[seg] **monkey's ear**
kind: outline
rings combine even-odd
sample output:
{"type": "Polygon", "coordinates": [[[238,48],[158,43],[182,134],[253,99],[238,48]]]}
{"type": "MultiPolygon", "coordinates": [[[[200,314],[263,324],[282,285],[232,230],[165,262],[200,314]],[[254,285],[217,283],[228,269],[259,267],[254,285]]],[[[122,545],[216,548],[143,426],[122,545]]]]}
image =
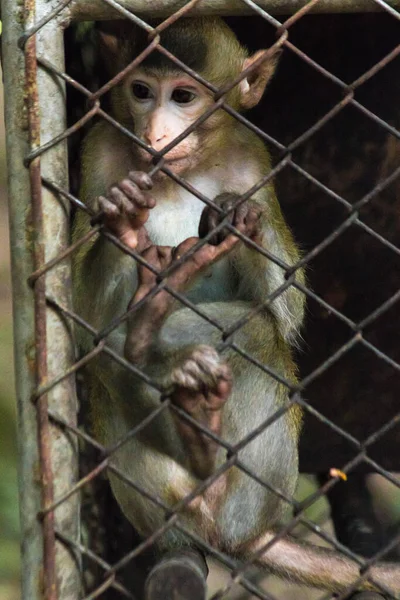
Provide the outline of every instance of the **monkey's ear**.
{"type": "Polygon", "coordinates": [[[259,64],[243,79],[239,85],[240,89],[240,104],[242,109],[248,109],[256,106],[261,99],[267,85],[275,71],[278,60],[281,52],[278,50],[273,54],[264,60],[261,60],[266,54],[267,50],[260,50],[245,60],[243,64],[243,71],[255,63],[260,60],[259,64]]]}
{"type": "Polygon", "coordinates": [[[132,50],[132,41],[135,29],[134,25],[128,21],[104,21],[98,23],[97,30],[99,42],[99,47],[100,53],[108,71],[112,75],[116,74],[122,67],[124,63],[128,61],[130,53],[132,50]]]}

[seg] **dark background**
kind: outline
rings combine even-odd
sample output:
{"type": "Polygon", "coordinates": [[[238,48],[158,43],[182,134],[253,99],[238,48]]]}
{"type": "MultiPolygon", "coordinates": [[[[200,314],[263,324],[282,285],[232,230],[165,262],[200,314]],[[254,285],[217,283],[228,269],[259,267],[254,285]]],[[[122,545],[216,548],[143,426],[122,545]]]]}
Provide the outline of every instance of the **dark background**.
{"type": "MultiPolygon", "coordinates": [[[[400,141],[349,104],[293,153],[293,160],[326,186],[353,205],[400,166],[400,141]]],[[[308,278],[311,289],[338,311],[356,322],[361,321],[400,289],[400,256],[353,224],[308,265],[308,278]]],[[[361,441],[384,425],[399,412],[400,372],[358,344],[304,390],[304,395],[320,412],[361,441]]],[[[290,28],[289,39],[293,44],[334,75],[349,85],[400,44],[400,21],[386,14],[351,15],[307,16],[290,28]]],[[[278,69],[264,100],[249,117],[263,130],[285,145],[290,144],[336,105],[345,95],[341,89],[289,50],[285,48],[278,69]]],[[[349,214],[346,208],[289,166],[276,177],[278,199],[301,247],[306,254],[338,227],[349,214]]],[[[298,357],[302,376],[307,376],[352,337],[351,329],[314,300],[309,300],[307,318],[304,329],[304,343],[298,357]]],[[[355,454],[353,446],[313,417],[307,417],[301,445],[302,470],[306,472],[320,471],[350,460],[355,454]]],[[[389,124],[400,127],[400,57],[396,58],[357,90],[354,98],[389,124]]],[[[396,181],[360,210],[361,221],[400,248],[400,179],[396,181]]],[[[400,330],[400,307],[398,303],[364,329],[365,338],[395,361],[400,362],[400,343],[395,332],[400,330]]],[[[231,23],[250,49],[255,49],[272,42],[274,30],[261,19],[232,19],[231,23]]],[[[398,424],[368,449],[368,454],[392,470],[399,469],[400,428],[398,424]]],[[[279,151],[271,146],[271,153],[275,162],[279,159],[279,151]]]]}

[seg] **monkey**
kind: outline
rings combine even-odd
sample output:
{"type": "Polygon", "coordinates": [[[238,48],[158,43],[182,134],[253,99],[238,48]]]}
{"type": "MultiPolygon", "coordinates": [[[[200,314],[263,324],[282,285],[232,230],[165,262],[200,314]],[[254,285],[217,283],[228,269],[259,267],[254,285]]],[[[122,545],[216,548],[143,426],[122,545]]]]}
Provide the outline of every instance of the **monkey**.
{"type": "MultiPolygon", "coordinates": [[[[301,255],[280,209],[271,180],[258,188],[256,184],[272,170],[268,150],[258,136],[221,107],[202,121],[201,117],[215,103],[214,89],[223,90],[225,106],[242,113],[259,103],[276,67],[280,50],[261,50],[250,56],[224,21],[216,17],[182,18],[161,32],[161,46],[212,85],[212,89],[186,73],[158,49],[150,53],[111,90],[111,115],[121,126],[101,120],[90,131],[83,146],[81,198],[93,213],[100,214],[104,228],[119,244],[98,233],[76,251],[73,271],[75,311],[100,333],[111,322],[129,312],[105,338],[106,345],[123,360],[115,360],[103,351],[89,362],[86,372],[95,435],[106,448],[115,448],[108,460],[141,489],[136,489],[110,470],[109,477],[113,493],[127,518],[144,538],[152,535],[165,525],[165,509],[179,506],[179,524],[214,547],[239,560],[250,560],[289,580],[339,593],[358,579],[359,565],[334,551],[299,542],[287,535],[271,543],[287,512],[285,499],[294,496],[298,474],[298,445],[302,416],[300,406],[290,401],[288,389],[298,383],[293,348],[298,342],[304,315],[304,271],[296,268],[301,255]],[[183,501],[216,472],[220,474],[189,501],[183,501]],[[230,447],[239,461],[224,469],[230,447]],[[286,268],[294,274],[295,285],[285,285],[286,268]],[[139,425],[156,410],[157,414],[144,428],[139,425]],[[181,134],[200,118],[198,125],[186,135],[181,134]],[[233,87],[228,85],[242,74],[240,82],[233,87]],[[254,187],[254,193],[244,200],[242,196],[254,187]],[[226,333],[229,341],[218,351],[226,333]],[[183,294],[188,307],[178,301],[183,294]]],[[[127,23],[118,30],[100,32],[103,55],[111,76],[126,68],[150,43],[141,28],[127,23]]],[[[375,589],[374,582],[400,594],[400,569],[390,564],[373,565],[361,589],[375,589]]],[[[171,525],[155,538],[154,545],[161,551],[191,545],[190,536],[171,525]]],[[[91,231],[92,225],[89,213],[78,212],[73,228],[74,242],[91,231]]],[[[91,332],[79,327],[78,342],[84,353],[93,348],[91,332]]]]}

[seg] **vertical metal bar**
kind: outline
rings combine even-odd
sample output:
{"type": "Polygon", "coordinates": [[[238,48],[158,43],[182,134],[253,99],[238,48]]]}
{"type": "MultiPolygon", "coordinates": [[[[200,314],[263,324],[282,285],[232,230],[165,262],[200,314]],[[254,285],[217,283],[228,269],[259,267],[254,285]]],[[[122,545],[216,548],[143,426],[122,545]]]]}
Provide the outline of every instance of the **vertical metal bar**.
{"type": "Polygon", "coordinates": [[[43,0],[25,0],[23,8],[12,0],[3,0],[4,32],[4,62],[6,93],[6,111],[14,301],[16,370],[17,371],[20,453],[20,491],[23,544],[23,599],[78,600],[80,585],[80,558],[55,538],[55,527],[72,540],[79,542],[79,500],[76,494],[38,520],[41,511],[51,504],[53,499],[64,495],[77,480],[77,440],[48,421],[47,407],[72,425],[76,424],[77,407],[73,376],[62,381],[36,401],[36,411],[32,403],[37,385],[50,382],[64,373],[74,360],[72,334],[66,323],[51,309],[46,306],[46,296],[50,296],[60,303],[69,305],[71,301],[70,268],[69,261],[64,259],[47,274],[40,277],[35,283],[33,292],[28,288],[27,279],[32,270],[57,257],[69,244],[69,208],[63,199],[41,185],[41,175],[55,181],[63,188],[68,189],[67,150],[65,141],[49,150],[39,159],[34,159],[29,166],[29,178],[22,161],[28,152],[26,129],[29,129],[31,150],[45,143],[64,130],[66,125],[65,91],[63,83],[37,67],[36,55],[51,56],[54,64],[62,71],[64,66],[63,31],[58,22],[51,21],[26,43],[26,82],[24,76],[23,52],[17,48],[17,41],[23,32],[53,9],[56,3],[43,0]],[[44,499],[40,503],[40,490],[44,499]]]}
{"type": "Polygon", "coordinates": [[[22,595],[23,599],[39,600],[43,599],[42,590],[43,537],[37,514],[41,507],[41,489],[39,477],[39,457],[38,453],[36,409],[30,401],[36,387],[35,374],[34,335],[34,308],[33,295],[27,284],[27,279],[33,268],[33,240],[30,209],[30,187],[28,171],[23,167],[23,161],[29,150],[26,110],[24,99],[25,65],[24,56],[16,43],[23,32],[23,6],[14,0],[2,0],[2,20],[3,24],[2,43],[3,68],[5,89],[5,111],[10,229],[13,295],[14,341],[18,419],[19,457],[19,494],[22,547],[22,595]]]}
{"type": "MultiPolygon", "coordinates": [[[[66,129],[66,106],[65,83],[40,67],[38,73],[38,84],[40,115],[40,129],[41,145],[46,143],[66,129]]],[[[42,188],[42,220],[44,240],[44,262],[52,261],[67,248],[70,242],[69,221],[69,204],[62,196],[47,188],[42,188]]],[[[53,474],[54,498],[62,496],[75,484],[78,473],[78,447],[76,438],[52,425],[51,435],[51,459],[53,474]]],[[[46,318],[47,348],[47,377],[50,382],[64,373],[74,361],[74,345],[72,332],[67,323],[55,311],[48,308],[46,318]]],[[[71,549],[57,541],[56,548],[56,564],[58,600],[78,600],[80,585],[80,560],[71,549]]],[[[47,393],[48,404],[52,411],[72,425],[77,425],[77,406],[74,375],[71,375],[47,393]]],[[[60,71],[64,71],[64,47],[63,30],[58,21],[54,19],[37,32],[36,38],[38,56],[51,57],[52,62],[60,71]]],[[[65,139],[41,156],[41,175],[58,183],[61,188],[68,189],[67,141],[65,139]]],[[[64,259],[43,276],[45,280],[46,294],[65,306],[71,306],[71,275],[69,259],[64,259]]],[[[75,542],[79,542],[79,495],[75,494],[55,509],[54,518],[56,528],[75,542]]],[[[58,4],[58,0],[36,0],[36,20],[42,19],[58,4]]]]}
{"type": "MultiPolygon", "coordinates": [[[[52,504],[54,499],[53,476],[51,461],[51,442],[48,412],[48,399],[47,394],[42,394],[37,400],[38,440],[40,463],[40,477],[42,488],[42,504],[45,509],[52,504]]],[[[39,100],[37,80],[36,36],[31,36],[25,46],[26,96],[30,149],[34,150],[40,146],[40,121],[39,100]]],[[[36,378],[38,389],[47,382],[47,342],[46,319],[46,285],[45,278],[41,277],[34,282],[35,335],[36,378]]],[[[43,213],[40,157],[36,157],[29,165],[32,211],[32,224],[35,235],[35,241],[33,247],[34,263],[35,269],[41,268],[45,259],[45,242],[43,228],[43,213]]],[[[55,545],[54,512],[49,512],[44,515],[42,522],[43,534],[43,589],[45,600],[57,600],[57,591],[55,557],[55,545]]],[[[35,0],[25,0],[25,27],[30,28],[35,24],[35,0]]]]}

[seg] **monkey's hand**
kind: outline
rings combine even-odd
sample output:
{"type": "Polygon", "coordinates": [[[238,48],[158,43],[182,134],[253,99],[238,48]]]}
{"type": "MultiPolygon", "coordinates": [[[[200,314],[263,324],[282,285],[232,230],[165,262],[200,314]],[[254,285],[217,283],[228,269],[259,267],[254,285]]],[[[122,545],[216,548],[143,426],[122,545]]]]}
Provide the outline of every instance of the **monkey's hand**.
{"type": "Polygon", "coordinates": [[[126,178],[117,184],[113,185],[106,196],[99,196],[98,201],[99,207],[101,211],[102,221],[108,230],[112,232],[123,244],[132,249],[136,249],[139,245],[139,250],[141,250],[147,245],[147,235],[143,227],[147,220],[149,215],[149,210],[155,206],[155,201],[148,192],[153,186],[152,180],[148,174],[138,171],[131,171],[126,178]]]}
{"type": "MultiPolygon", "coordinates": [[[[261,209],[256,203],[249,200],[239,203],[240,195],[226,192],[221,194],[214,199],[214,203],[218,205],[227,215],[218,212],[211,207],[207,206],[202,213],[199,226],[199,236],[203,238],[212,231],[226,218],[228,223],[240,230],[240,232],[255,241],[261,230],[260,221],[261,213],[261,209]]],[[[214,234],[209,240],[209,244],[216,245],[220,244],[230,233],[228,229],[224,228],[214,234]]]]}

